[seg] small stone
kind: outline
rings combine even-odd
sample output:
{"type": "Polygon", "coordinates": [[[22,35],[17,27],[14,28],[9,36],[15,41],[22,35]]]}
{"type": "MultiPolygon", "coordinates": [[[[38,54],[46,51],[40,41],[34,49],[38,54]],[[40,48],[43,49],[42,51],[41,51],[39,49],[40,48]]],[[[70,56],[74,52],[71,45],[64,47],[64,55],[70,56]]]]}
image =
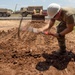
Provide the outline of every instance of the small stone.
{"type": "Polygon", "coordinates": [[[12,63],[15,64],[17,64],[17,62],[12,63]]]}
{"type": "Polygon", "coordinates": [[[32,52],[32,49],[30,49],[30,52],[32,52]]]}

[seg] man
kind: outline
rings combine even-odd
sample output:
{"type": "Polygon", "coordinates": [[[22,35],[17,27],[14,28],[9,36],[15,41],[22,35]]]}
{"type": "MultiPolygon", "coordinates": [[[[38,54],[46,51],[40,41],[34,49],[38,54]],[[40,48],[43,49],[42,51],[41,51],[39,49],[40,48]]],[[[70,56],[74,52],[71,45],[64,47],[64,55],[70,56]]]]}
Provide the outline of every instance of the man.
{"type": "Polygon", "coordinates": [[[32,32],[38,33],[43,32],[44,33],[53,35],[57,38],[59,45],[60,49],[56,52],[62,54],[66,52],[66,48],[65,39],[65,35],[71,32],[73,29],[75,25],[75,9],[73,8],[68,8],[70,7],[65,8],[61,8],[61,6],[55,3],[53,3],[49,5],[47,9],[48,17],[49,15],[50,20],[49,24],[42,28],[38,28],[40,29],[30,27],[29,30],[34,31],[32,32]],[[46,32],[46,31],[51,29],[54,24],[56,20],[60,21],[60,23],[57,27],[57,33],[55,33],[55,34],[50,32],[46,32]]]}
{"type": "MultiPolygon", "coordinates": [[[[67,8],[61,8],[61,6],[55,3],[50,4],[47,9],[47,12],[50,19],[50,23],[44,27],[42,28],[37,29],[37,32],[43,32],[49,29],[50,30],[52,26],[53,26],[56,20],[60,21],[60,24],[57,26],[57,33],[54,34],[52,32],[51,34],[53,34],[57,39],[59,44],[60,49],[56,52],[62,54],[66,52],[65,35],[69,33],[72,31],[75,25],[75,9],[74,8],[69,8],[67,7],[67,8]]],[[[35,31],[34,32],[35,32],[36,30],[34,29],[35,31]]],[[[50,33],[49,34],[50,34],[50,33]]]]}

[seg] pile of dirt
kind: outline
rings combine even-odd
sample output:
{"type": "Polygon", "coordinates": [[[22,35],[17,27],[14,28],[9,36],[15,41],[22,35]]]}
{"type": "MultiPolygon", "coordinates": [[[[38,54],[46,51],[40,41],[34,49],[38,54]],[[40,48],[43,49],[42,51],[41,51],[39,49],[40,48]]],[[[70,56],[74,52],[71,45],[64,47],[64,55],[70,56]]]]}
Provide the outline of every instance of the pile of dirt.
{"type": "MultiPolygon", "coordinates": [[[[70,38],[69,36],[70,34],[68,35],[66,39],[67,43],[68,50],[67,54],[61,55],[53,54],[53,50],[54,51],[58,50],[58,46],[57,39],[55,37],[46,35],[39,33],[41,34],[36,34],[31,32],[25,31],[27,32],[21,32],[21,39],[18,39],[18,28],[14,29],[13,27],[13,29],[6,31],[8,32],[2,31],[0,33],[0,75],[75,75],[75,56],[74,52],[75,47],[74,44],[75,46],[75,41],[73,41],[75,36],[74,36],[70,38]],[[73,51],[70,51],[71,50],[73,51]]],[[[46,25],[46,23],[44,22],[29,22],[29,23],[26,24],[32,26],[36,28],[39,28],[46,25]]],[[[55,31],[55,28],[52,28],[52,31],[55,31]]],[[[74,32],[72,32],[71,35],[74,35],[74,32]]]]}

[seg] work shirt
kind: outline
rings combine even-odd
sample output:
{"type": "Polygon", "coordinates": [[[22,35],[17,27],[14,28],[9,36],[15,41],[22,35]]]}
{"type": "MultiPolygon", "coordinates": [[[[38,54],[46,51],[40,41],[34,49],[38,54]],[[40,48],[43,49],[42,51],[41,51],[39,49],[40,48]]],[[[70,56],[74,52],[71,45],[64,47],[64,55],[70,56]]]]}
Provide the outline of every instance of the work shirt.
{"type": "Polygon", "coordinates": [[[75,8],[72,8],[66,7],[61,9],[62,11],[59,19],[56,20],[63,22],[61,21],[66,22],[66,24],[74,24],[75,26],[75,8]]]}

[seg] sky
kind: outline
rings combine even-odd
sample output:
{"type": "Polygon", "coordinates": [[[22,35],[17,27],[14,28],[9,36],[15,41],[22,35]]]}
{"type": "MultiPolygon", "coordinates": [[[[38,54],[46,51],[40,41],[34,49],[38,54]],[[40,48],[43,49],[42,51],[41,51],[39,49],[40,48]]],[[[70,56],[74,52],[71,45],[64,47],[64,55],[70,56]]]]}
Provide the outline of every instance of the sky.
{"type": "Polygon", "coordinates": [[[21,7],[33,6],[37,6],[40,5],[41,6],[42,5],[44,9],[47,9],[48,5],[52,3],[57,3],[63,7],[67,6],[72,7],[74,7],[75,9],[75,0],[0,0],[0,8],[6,8],[10,9],[15,10],[16,7],[16,10],[20,10],[21,7]]]}

